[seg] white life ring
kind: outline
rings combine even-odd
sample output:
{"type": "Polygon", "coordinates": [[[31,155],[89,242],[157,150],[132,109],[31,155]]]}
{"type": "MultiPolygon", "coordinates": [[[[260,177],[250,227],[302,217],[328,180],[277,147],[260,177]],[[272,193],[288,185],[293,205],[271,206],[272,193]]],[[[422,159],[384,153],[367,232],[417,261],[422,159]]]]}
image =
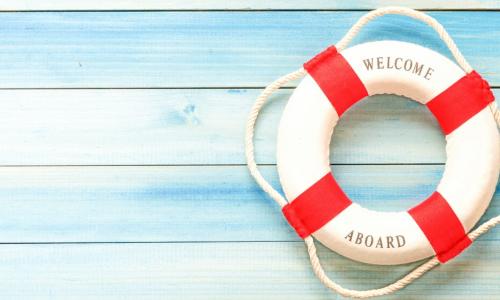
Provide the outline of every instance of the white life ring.
{"type": "Polygon", "coordinates": [[[380,41],[361,44],[338,53],[334,47],[329,48],[304,65],[307,74],[295,90],[286,107],[280,123],[277,146],[277,163],[280,180],[285,193],[290,202],[283,209],[284,215],[302,238],[312,235],[324,245],[342,255],[361,262],[377,264],[399,264],[411,262],[435,255],[443,262],[455,256],[471,243],[466,233],[470,231],[488,207],[497,184],[500,168],[500,140],[495,121],[488,107],[489,102],[494,101],[488,85],[476,72],[466,73],[452,61],[433,51],[415,44],[393,41],[380,41]],[[369,210],[351,202],[335,181],[332,175],[329,161],[329,146],[334,128],[340,116],[352,105],[366,96],[386,93],[402,95],[426,105],[437,118],[446,137],[447,160],[444,173],[435,193],[414,208],[403,212],[380,212],[369,210]]]}

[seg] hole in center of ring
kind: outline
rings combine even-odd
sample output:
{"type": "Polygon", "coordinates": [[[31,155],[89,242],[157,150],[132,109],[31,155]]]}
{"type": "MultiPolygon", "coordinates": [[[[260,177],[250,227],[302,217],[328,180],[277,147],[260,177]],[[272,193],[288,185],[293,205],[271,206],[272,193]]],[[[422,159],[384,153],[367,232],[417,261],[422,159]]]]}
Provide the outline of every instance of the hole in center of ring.
{"type": "Polygon", "coordinates": [[[425,106],[417,102],[401,96],[385,94],[368,97],[356,104],[343,114],[334,130],[330,150],[331,167],[336,180],[351,200],[368,209],[379,211],[405,211],[421,202],[434,192],[443,174],[446,157],[445,149],[446,141],[437,122],[425,106]]]}

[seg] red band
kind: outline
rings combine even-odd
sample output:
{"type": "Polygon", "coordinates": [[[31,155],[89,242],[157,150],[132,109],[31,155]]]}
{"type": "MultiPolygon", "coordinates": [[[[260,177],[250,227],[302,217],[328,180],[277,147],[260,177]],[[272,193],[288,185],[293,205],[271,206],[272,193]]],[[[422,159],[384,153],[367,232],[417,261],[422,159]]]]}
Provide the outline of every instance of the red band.
{"type": "Polygon", "coordinates": [[[304,64],[304,67],[310,75],[313,78],[334,107],[339,117],[351,106],[368,95],[368,93],[362,82],[349,64],[341,54],[337,52],[335,47],[331,46],[304,64]]]}
{"type": "Polygon", "coordinates": [[[427,103],[427,106],[437,119],[444,133],[448,135],[486,107],[490,102],[494,101],[494,97],[487,82],[481,78],[477,72],[473,71],[460,79],[443,92],[427,103]]]}
{"type": "Polygon", "coordinates": [[[440,262],[444,263],[458,255],[472,243],[466,234],[462,224],[448,203],[441,194],[435,191],[427,200],[412,208],[408,212],[416,222],[427,238],[434,250],[440,262]]]}
{"type": "Polygon", "coordinates": [[[322,227],[346,208],[352,203],[334,179],[332,174],[328,173],[308,189],[288,204],[283,207],[282,212],[290,224],[301,238],[307,237],[322,227]]]}

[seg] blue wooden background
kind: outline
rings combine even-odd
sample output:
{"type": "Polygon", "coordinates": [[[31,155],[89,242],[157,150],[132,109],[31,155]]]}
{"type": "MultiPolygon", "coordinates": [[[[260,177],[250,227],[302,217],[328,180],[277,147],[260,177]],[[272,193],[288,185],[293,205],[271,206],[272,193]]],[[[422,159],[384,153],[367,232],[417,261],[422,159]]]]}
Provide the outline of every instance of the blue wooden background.
{"type": "MultiPolygon", "coordinates": [[[[325,289],[313,276],[304,246],[282,218],[278,206],[258,188],[246,170],[243,149],[245,118],[255,97],[269,81],[300,66],[308,58],[339,39],[365,11],[394,1],[175,1],[43,1],[27,0],[0,4],[0,298],[4,299],[340,299],[325,289]]],[[[332,148],[332,161],[339,181],[351,198],[369,208],[384,210],[404,210],[432,193],[443,171],[445,141],[437,125],[425,108],[398,96],[376,96],[352,108],[340,122],[332,148]]],[[[391,298],[418,299],[500,299],[500,229],[492,230],[458,258],[438,268],[391,298]]],[[[429,10],[448,30],[472,65],[490,81],[496,95],[500,97],[500,1],[423,1],[409,0],[396,3],[429,10]]],[[[380,267],[353,262],[321,247],[318,252],[331,276],[348,287],[365,289],[381,286],[401,276],[415,265],[380,267]]],[[[449,55],[435,33],[416,21],[396,16],[386,16],[367,26],[354,42],[389,39],[412,41],[449,55]]],[[[275,137],[280,115],[293,84],[274,95],[274,102],[265,108],[256,134],[257,158],[274,187],[279,187],[275,166],[275,137]]],[[[483,220],[500,213],[500,186],[483,220]]]]}

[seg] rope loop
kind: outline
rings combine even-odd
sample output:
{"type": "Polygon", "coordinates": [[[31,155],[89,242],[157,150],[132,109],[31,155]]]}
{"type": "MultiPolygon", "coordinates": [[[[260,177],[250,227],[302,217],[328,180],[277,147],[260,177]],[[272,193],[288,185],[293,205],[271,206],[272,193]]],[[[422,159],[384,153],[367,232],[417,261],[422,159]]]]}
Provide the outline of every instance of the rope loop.
{"type": "MultiPolygon", "coordinates": [[[[441,263],[436,256],[431,258],[401,278],[386,286],[381,288],[365,290],[354,290],[345,288],[331,280],[325,272],[320,262],[313,239],[311,236],[304,238],[313,271],[319,280],[329,289],[345,297],[360,298],[368,298],[390,294],[405,287],[441,263]]],[[[270,96],[288,82],[299,79],[307,74],[303,67],[277,79],[266,87],[257,98],[252,108],[247,121],[245,143],[245,150],[248,168],[251,174],[262,189],[283,208],[288,202],[277,190],[273,188],[261,174],[255,161],[253,140],[255,126],[258,115],[270,96]]],[[[336,48],[340,50],[344,49],[361,29],[366,24],[376,18],[388,14],[401,14],[422,21],[433,28],[448,47],[456,61],[465,72],[469,73],[473,70],[461,53],[452,39],[441,24],[436,20],[424,13],[412,9],[401,7],[387,7],[374,10],[361,17],[351,28],[343,38],[336,44],[336,48]]],[[[473,241],[500,223],[500,215],[485,222],[466,235],[473,241]]],[[[496,102],[492,102],[489,106],[496,122],[500,128],[500,111],[496,102]]]]}
{"type": "Polygon", "coordinates": [[[489,106],[496,122],[498,127],[500,127],[500,111],[496,102],[492,102],[489,106]]]}
{"type": "Polygon", "coordinates": [[[336,48],[340,51],[346,48],[352,40],[366,24],[375,19],[384,15],[391,14],[403,15],[423,22],[428,25],[436,31],[443,42],[444,42],[459,65],[466,73],[470,73],[473,69],[462,54],[453,40],[442,25],[434,18],[422,12],[413,9],[402,7],[387,7],[381,8],[369,12],[360,18],[336,45],[336,48]]]}

